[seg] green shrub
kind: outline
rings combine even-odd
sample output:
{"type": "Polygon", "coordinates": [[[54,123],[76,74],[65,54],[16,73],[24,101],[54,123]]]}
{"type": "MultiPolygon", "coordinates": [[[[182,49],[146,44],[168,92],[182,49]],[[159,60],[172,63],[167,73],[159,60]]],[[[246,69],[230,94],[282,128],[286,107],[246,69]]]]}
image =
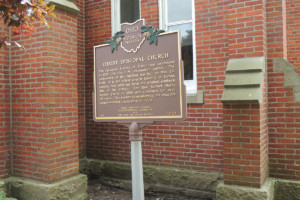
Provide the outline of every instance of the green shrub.
{"type": "Polygon", "coordinates": [[[1,192],[0,193],[0,200],[18,200],[14,198],[10,198],[6,197],[6,195],[1,192]]]}

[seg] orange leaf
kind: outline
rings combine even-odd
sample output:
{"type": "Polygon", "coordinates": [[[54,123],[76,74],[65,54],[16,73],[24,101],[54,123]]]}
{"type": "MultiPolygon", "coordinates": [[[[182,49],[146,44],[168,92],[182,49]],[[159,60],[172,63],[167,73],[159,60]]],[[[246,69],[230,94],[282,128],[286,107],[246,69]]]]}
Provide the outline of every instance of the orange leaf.
{"type": "Polygon", "coordinates": [[[47,12],[50,12],[54,10],[55,9],[55,5],[54,4],[50,6],[49,7],[49,11],[47,12]]]}
{"type": "Polygon", "coordinates": [[[53,13],[48,13],[48,15],[54,17],[58,17],[53,13]]]}

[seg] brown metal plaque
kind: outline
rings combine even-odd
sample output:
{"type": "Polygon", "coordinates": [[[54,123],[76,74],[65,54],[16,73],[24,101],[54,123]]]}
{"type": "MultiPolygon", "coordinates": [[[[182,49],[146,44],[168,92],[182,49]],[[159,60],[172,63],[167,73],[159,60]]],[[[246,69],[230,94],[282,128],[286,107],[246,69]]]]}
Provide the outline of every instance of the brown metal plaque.
{"type": "Polygon", "coordinates": [[[126,29],[131,31],[138,30],[135,36],[126,37],[126,31],[120,48],[119,48],[112,53],[110,45],[102,45],[94,47],[94,90],[93,95],[94,117],[95,122],[116,121],[122,123],[133,122],[174,121],[184,120],[186,117],[186,95],[183,77],[183,69],[181,55],[180,35],[178,31],[163,33],[157,36],[157,45],[148,43],[149,41],[139,37],[141,35],[141,23],[136,28],[136,23],[132,24],[126,24],[126,29]],[[138,46],[129,46],[129,44],[134,44],[138,46]],[[124,44],[127,40],[127,45],[124,44]]]}

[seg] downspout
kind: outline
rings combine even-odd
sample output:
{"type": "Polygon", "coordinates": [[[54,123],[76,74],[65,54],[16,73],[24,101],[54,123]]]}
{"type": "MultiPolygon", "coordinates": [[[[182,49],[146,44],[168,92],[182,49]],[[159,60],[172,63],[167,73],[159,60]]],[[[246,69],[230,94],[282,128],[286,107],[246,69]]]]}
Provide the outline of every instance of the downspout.
{"type": "MultiPolygon", "coordinates": [[[[10,45],[9,48],[9,103],[10,107],[9,114],[9,123],[10,143],[10,164],[11,162],[10,171],[10,176],[13,176],[13,163],[14,165],[13,158],[13,124],[12,126],[13,121],[12,108],[13,110],[12,101],[12,45],[10,45]]],[[[9,27],[9,41],[11,44],[11,38],[12,34],[11,33],[11,27],[9,27]]]]}
{"type": "Polygon", "coordinates": [[[83,61],[84,68],[83,66],[84,72],[84,156],[82,157],[87,158],[87,138],[86,117],[86,79],[85,81],[86,73],[86,56],[85,58],[86,52],[86,24],[85,19],[86,21],[85,12],[86,14],[85,8],[86,10],[85,2],[83,2],[83,28],[84,32],[83,37],[84,42],[83,43],[83,47],[84,63],[83,61]]]}

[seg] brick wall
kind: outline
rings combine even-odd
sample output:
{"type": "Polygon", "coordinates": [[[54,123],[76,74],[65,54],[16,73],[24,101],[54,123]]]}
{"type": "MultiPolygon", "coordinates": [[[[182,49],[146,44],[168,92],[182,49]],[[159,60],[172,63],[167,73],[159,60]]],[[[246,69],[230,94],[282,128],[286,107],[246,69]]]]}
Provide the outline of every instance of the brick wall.
{"type": "Polygon", "coordinates": [[[282,57],[293,63],[298,70],[299,75],[299,67],[297,51],[300,46],[299,39],[296,37],[298,33],[295,24],[297,21],[297,15],[295,11],[300,9],[300,1],[284,1],[274,0],[267,3],[268,17],[268,45],[269,49],[268,56],[268,96],[269,106],[268,110],[269,140],[269,156],[270,160],[269,164],[270,170],[270,176],[279,178],[296,179],[300,180],[300,155],[300,140],[299,136],[300,128],[299,124],[300,120],[300,103],[295,102],[293,87],[285,85],[285,75],[283,70],[279,71],[274,68],[274,58],[282,57]]]}
{"type": "Polygon", "coordinates": [[[287,48],[288,54],[288,59],[298,70],[298,74],[300,74],[300,32],[299,28],[300,18],[299,11],[300,5],[300,1],[298,0],[286,0],[286,4],[287,22],[286,20],[287,28],[287,40],[288,50],[287,48]]]}
{"type": "MultiPolygon", "coordinates": [[[[263,93],[262,101],[256,104],[245,103],[240,105],[232,104],[225,105],[223,110],[224,114],[224,182],[227,184],[256,187],[260,187],[264,182],[268,176],[268,148],[267,115],[267,97],[266,93],[267,87],[267,80],[266,73],[264,73],[263,82],[261,86],[263,93]]],[[[266,24],[265,1],[248,0],[246,1],[229,1],[227,8],[229,12],[227,16],[228,22],[228,38],[229,58],[236,58],[259,57],[266,56],[266,24]]]]}
{"type": "Polygon", "coordinates": [[[77,20],[75,15],[64,12],[56,9],[57,18],[49,20],[50,30],[38,23],[36,25],[37,32],[30,37],[14,37],[28,50],[24,51],[17,48],[13,48],[12,53],[13,107],[14,162],[13,164],[14,176],[28,178],[34,180],[50,183],[78,173],[78,117],[77,58],[77,20]]]}
{"type": "Polygon", "coordinates": [[[271,0],[273,1],[267,1],[267,14],[268,22],[267,26],[268,40],[268,56],[269,58],[282,57],[287,58],[287,47],[286,26],[286,2],[285,0],[281,1],[275,0],[271,0]]]}
{"type": "Polygon", "coordinates": [[[85,133],[85,20],[85,11],[84,0],[75,0],[74,2],[80,10],[80,13],[78,13],[77,18],[77,67],[78,89],[78,120],[79,142],[79,149],[80,157],[84,157],[85,155],[85,138],[86,140],[85,133]]]}
{"type": "Polygon", "coordinates": [[[267,146],[268,148],[267,139],[267,131],[265,109],[262,105],[254,104],[243,104],[239,105],[225,105],[224,108],[224,180],[225,184],[229,184],[254,187],[260,187],[266,179],[268,175],[268,161],[267,146]]]}
{"type": "Polygon", "coordinates": [[[268,119],[269,131],[269,156],[270,160],[269,164],[270,170],[270,176],[279,178],[294,179],[300,179],[300,153],[300,140],[299,136],[300,128],[300,103],[294,101],[293,88],[284,86],[284,72],[271,72],[274,66],[270,65],[268,71],[269,69],[269,106],[268,113],[269,121],[268,119]]]}
{"type": "MultiPolygon", "coordinates": [[[[298,0],[267,0],[266,8],[263,0],[253,0],[207,1],[195,0],[196,28],[197,74],[198,90],[204,91],[205,101],[203,105],[188,104],[188,119],[183,122],[158,122],[143,129],[144,138],[143,145],[143,154],[144,164],[176,167],[209,171],[224,172],[225,183],[259,187],[268,176],[268,156],[271,177],[299,179],[300,175],[300,141],[299,137],[300,127],[300,104],[294,101],[293,88],[284,86],[284,73],[274,71],[273,58],[285,57],[299,69],[300,65],[299,54],[299,30],[298,26],[300,4],[298,0]],[[268,98],[266,73],[263,89],[264,95],[262,104],[232,105],[223,105],[221,101],[227,63],[229,58],[255,57],[256,56],[268,56],[268,98]]],[[[111,36],[111,15],[110,0],[75,0],[76,5],[83,11],[77,16],[56,9],[57,18],[50,21],[51,30],[37,24],[37,32],[31,37],[14,37],[27,48],[26,52],[17,48],[12,49],[13,122],[14,148],[13,175],[50,183],[78,173],[78,156],[108,160],[130,162],[130,145],[127,128],[115,123],[93,123],[92,111],[93,71],[93,46],[101,44],[111,36]]],[[[0,155],[0,178],[6,178],[10,169],[9,153],[10,141],[8,104],[8,51],[0,49],[0,78],[1,82],[0,117],[0,140],[1,144],[0,155]]],[[[147,24],[158,28],[158,4],[156,0],[142,0],[141,13],[147,24]]],[[[0,23],[0,32],[7,31],[0,23]]]]}
{"type": "MultiPolygon", "coordinates": [[[[198,90],[205,90],[205,105],[188,105],[188,117],[186,121],[181,123],[167,122],[158,122],[143,129],[144,138],[143,147],[143,153],[144,163],[148,164],[180,167],[193,169],[217,171],[222,171],[223,162],[222,155],[223,151],[222,130],[222,104],[220,100],[222,93],[226,64],[228,59],[226,31],[226,20],[224,14],[224,5],[223,1],[206,2],[202,1],[196,1],[196,7],[197,63],[198,83],[198,90]]],[[[122,161],[126,162],[130,162],[130,143],[128,140],[128,129],[122,126],[111,123],[95,124],[92,120],[91,100],[92,82],[91,83],[92,75],[87,73],[92,73],[92,44],[94,45],[102,43],[110,37],[110,2],[106,1],[96,2],[87,0],[86,5],[86,22],[92,25],[86,24],[87,46],[86,56],[87,78],[87,110],[86,114],[87,118],[87,156],[93,158],[122,161]],[[102,13],[99,17],[97,10],[102,13]],[[97,31],[99,26],[101,31],[97,31]]],[[[158,28],[158,5],[157,1],[151,0],[142,0],[141,12],[147,23],[158,28]]]]}
{"type": "Polygon", "coordinates": [[[149,25],[153,27],[159,28],[159,14],[158,1],[156,0],[142,0],[140,1],[141,5],[141,18],[142,18],[146,19],[145,24],[149,25]]]}
{"type": "MultiPolygon", "coordinates": [[[[10,109],[9,86],[9,53],[8,48],[6,48],[2,47],[1,49],[0,47],[0,179],[5,178],[10,174],[10,130],[9,132],[10,126],[9,127],[10,120],[9,116],[10,109]]],[[[8,34],[8,30],[0,21],[0,35],[3,35],[8,34]]]]}
{"type": "MultiPolygon", "coordinates": [[[[299,152],[297,131],[299,133],[299,104],[294,102],[292,95],[292,88],[283,88],[283,73],[272,73],[272,59],[280,56],[284,57],[288,56],[289,60],[297,66],[298,31],[296,24],[298,18],[297,11],[298,6],[297,1],[287,1],[287,10],[285,10],[285,1],[267,1],[266,6],[263,0],[235,1],[199,1],[195,0],[196,18],[197,73],[198,89],[205,91],[205,105],[188,105],[188,117],[186,121],[181,123],[165,122],[158,122],[144,129],[143,155],[145,164],[181,167],[193,169],[223,171],[223,106],[220,100],[222,93],[226,66],[229,58],[237,58],[263,56],[268,56],[268,84],[267,80],[267,73],[264,74],[263,93],[263,99],[261,105],[253,110],[258,115],[249,120],[258,125],[252,131],[253,135],[246,137],[240,136],[241,140],[247,140],[251,149],[244,155],[237,156],[251,157],[253,168],[245,171],[242,180],[237,184],[259,187],[269,174],[268,161],[270,157],[270,175],[276,177],[299,179],[299,159],[297,155],[299,152]],[[268,144],[267,117],[269,117],[269,140],[270,144],[268,144]],[[270,88],[267,92],[267,83],[270,88]],[[267,105],[269,112],[267,116],[267,105]],[[284,28],[287,23],[287,29],[284,28]],[[268,155],[268,146],[270,150],[268,155]]],[[[127,128],[113,123],[93,123],[92,118],[92,103],[91,99],[92,85],[92,46],[102,43],[110,37],[110,1],[86,1],[86,7],[88,12],[87,17],[88,26],[86,26],[87,42],[86,60],[87,74],[86,89],[87,108],[86,112],[87,120],[87,157],[94,158],[130,162],[130,153],[127,128]],[[102,16],[95,10],[101,10],[102,16]]],[[[158,3],[153,0],[143,0],[141,7],[142,16],[151,26],[158,27],[158,3]]],[[[228,166],[226,162],[225,167],[228,177],[233,177],[242,171],[227,169],[228,166]]],[[[228,144],[224,144],[225,151],[236,152],[244,148],[228,148],[233,139],[228,144]]],[[[228,157],[224,161],[233,163],[237,161],[228,157]]],[[[238,182],[229,178],[226,182],[234,184],[238,182]]],[[[245,112],[236,107],[239,113],[245,112]]],[[[240,169],[246,166],[241,162],[240,169]]],[[[235,109],[232,105],[229,110],[235,109]]]]}
{"type": "MultiPolygon", "coordinates": [[[[87,156],[89,157],[90,154],[100,155],[101,152],[105,152],[102,148],[106,148],[106,153],[110,149],[104,146],[109,144],[102,142],[101,137],[106,138],[102,135],[106,132],[102,132],[103,129],[101,124],[96,124],[93,122],[92,107],[93,78],[93,64],[94,60],[93,53],[93,47],[96,45],[103,44],[105,40],[111,37],[111,15],[110,0],[97,1],[93,0],[86,0],[85,3],[85,35],[86,33],[85,42],[85,90],[86,88],[85,94],[86,108],[85,112],[86,118],[86,146],[87,156]]],[[[111,143],[111,148],[114,148],[114,143],[111,143]]]]}
{"type": "Polygon", "coordinates": [[[229,52],[229,57],[232,58],[251,57],[266,56],[266,43],[265,20],[265,4],[263,0],[246,0],[244,1],[232,0],[228,2],[227,10],[228,12],[227,18],[228,20],[228,30],[229,52]]]}

